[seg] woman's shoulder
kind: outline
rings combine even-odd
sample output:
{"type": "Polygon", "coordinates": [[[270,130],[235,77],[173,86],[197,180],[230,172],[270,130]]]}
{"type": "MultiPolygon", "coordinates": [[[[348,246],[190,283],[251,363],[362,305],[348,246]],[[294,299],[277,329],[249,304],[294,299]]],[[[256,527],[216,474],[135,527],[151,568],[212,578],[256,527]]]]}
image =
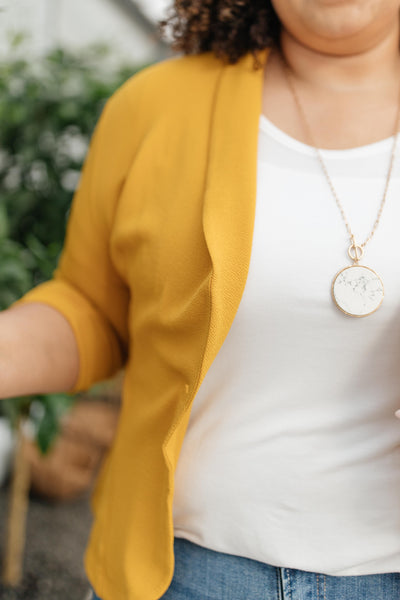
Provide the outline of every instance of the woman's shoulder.
{"type": "Polygon", "coordinates": [[[164,86],[170,85],[176,93],[175,85],[186,89],[189,84],[201,79],[203,84],[207,78],[211,81],[217,76],[223,66],[223,62],[210,52],[193,55],[183,55],[171,57],[159,62],[146,67],[141,70],[126,81],[122,88],[128,93],[135,93],[136,89],[146,87],[152,89],[159,90],[160,86],[165,90],[164,86]]]}
{"type": "Polygon", "coordinates": [[[201,103],[202,99],[206,100],[212,93],[224,63],[212,53],[208,52],[196,55],[172,57],[144,68],[129,78],[113,95],[108,102],[119,111],[138,112],[145,118],[147,114],[151,115],[162,108],[166,109],[169,107],[181,110],[186,106],[201,103]]]}

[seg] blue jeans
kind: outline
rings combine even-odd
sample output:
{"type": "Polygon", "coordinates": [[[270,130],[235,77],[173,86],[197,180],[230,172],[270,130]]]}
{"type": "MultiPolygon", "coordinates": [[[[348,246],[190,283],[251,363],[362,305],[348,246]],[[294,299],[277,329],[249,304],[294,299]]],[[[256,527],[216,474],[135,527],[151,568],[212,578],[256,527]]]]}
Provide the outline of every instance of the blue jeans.
{"type": "MultiPolygon", "coordinates": [[[[210,550],[183,539],[175,538],[174,546],[175,554],[175,567],[173,579],[170,586],[160,600],[400,600],[400,573],[390,573],[355,576],[333,576],[287,568],[275,567],[258,561],[210,550]]],[[[102,600],[95,595],[93,600],[102,600]]]]}

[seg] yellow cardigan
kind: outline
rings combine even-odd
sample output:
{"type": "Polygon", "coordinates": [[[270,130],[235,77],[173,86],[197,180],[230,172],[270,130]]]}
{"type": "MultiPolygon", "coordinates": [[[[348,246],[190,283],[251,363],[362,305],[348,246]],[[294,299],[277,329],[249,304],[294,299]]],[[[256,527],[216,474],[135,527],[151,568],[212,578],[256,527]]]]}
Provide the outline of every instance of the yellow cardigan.
{"type": "Polygon", "coordinates": [[[237,65],[226,65],[208,53],[198,56],[174,58],[148,68],[126,82],[107,103],[94,134],[70,216],[65,246],[54,278],[31,291],[21,302],[41,301],[56,308],[70,321],[79,345],[80,372],[75,391],[84,389],[126,365],[121,416],[116,439],[101,471],[92,500],[95,519],[85,559],[87,575],[102,600],[155,600],[161,597],[171,582],[174,567],[172,505],[175,469],[194,396],[226,336],[237,311],[246,281],[250,257],[255,209],[258,124],[262,106],[263,69],[253,70],[253,57],[247,54],[237,65]]]}

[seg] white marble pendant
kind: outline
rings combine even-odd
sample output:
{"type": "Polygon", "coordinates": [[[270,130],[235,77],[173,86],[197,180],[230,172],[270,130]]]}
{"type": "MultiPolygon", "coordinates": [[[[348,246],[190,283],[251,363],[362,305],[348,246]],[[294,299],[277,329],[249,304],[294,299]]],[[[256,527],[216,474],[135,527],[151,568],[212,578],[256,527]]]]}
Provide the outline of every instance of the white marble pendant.
{"type": "Polygon", "coordinates": [[[332,296],[338,308],[343,312],[348,315],[356,317],[361,317],[369,315],[377,310],[383,301],[384,293],[383,282],[376,272],[368,267],[357,264],[354,264],[343,269],[337,273],[332,282],[332,296]]]}

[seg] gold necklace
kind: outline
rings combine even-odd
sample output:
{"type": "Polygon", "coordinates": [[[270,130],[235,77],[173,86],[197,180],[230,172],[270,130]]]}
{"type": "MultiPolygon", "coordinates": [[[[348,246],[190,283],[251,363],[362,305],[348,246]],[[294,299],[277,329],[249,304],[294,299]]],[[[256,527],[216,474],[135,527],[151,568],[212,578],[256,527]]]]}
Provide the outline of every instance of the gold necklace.
{"type": "Polygon", "coordinates": [[[328,182],[329,186],[343,218],[351,241],[348,251],[348,256],[354,263],[342,269],[334,276],[331,287],[331,293],[336,306],[345,314],[356,317],[361,317],[369,315],[376,311],[382,303],[384,295],[384,289],[381,277],[372,269],[364,265],[360,265],[359,262],[363,256],[365,247],[374,234],[380,220],[387,195],[393,167],[400,123],[400,91],[391,157],[382,200],[376,219],[370,234],[363,243],[357,244],[353,233],[346,217],[344,210],[329,174],[321,152],[314,140],[309,122],[299,98],[291,73],[290,69],[283,56],[279,54],[288,85],[292,93],[308,137],[316,151],[317,157],[328,182]]]}

